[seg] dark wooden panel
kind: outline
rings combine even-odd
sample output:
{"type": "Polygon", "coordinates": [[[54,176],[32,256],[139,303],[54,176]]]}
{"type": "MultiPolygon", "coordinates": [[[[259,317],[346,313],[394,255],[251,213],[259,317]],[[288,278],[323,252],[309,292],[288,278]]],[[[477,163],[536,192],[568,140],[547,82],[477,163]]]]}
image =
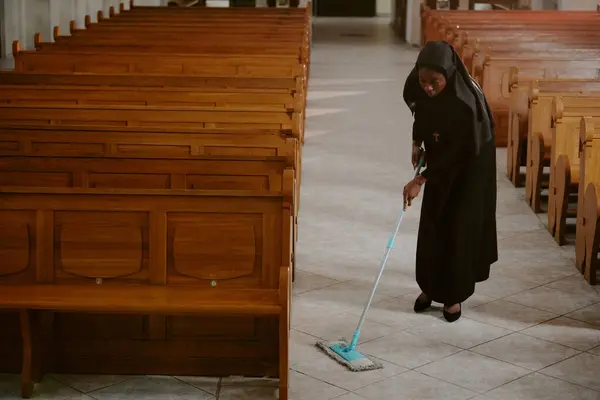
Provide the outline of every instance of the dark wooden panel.
{"type": "Polygon", "coordinates": [[[317,16],[340,17],[372,17],[376,16],[376,0],[316,0],[316,12],[317,16]]]}

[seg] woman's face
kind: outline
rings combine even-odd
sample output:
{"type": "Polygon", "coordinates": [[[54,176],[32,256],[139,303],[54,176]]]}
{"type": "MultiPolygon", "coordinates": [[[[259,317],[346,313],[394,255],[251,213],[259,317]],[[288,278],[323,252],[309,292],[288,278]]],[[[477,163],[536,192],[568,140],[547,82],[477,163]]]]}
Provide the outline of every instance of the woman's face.
{"type": "Polygon", "coordinates": [[[418,71],[420,87],[426,92],[428,96],[433,97],[437,95],[443,91],[446,86],[446,80],[443,74],[428,68],[422,68],[418,71]]]}

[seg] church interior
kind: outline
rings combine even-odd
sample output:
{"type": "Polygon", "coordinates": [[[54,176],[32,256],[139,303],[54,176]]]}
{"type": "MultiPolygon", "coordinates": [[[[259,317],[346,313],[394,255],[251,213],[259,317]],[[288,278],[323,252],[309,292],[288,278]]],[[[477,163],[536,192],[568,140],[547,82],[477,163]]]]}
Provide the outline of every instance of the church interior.
{"type": "Polygon", "coordinates": [[[589,0],[0,0],[0,400],[167,400],[600,400],[600,1],[589,0]],[[411,155],[414,116],[402,95],[421,49],[431,41],[446,41],[486,98],[495,124],[497,261],[461,307],[461,318],[450,324],[441,303],[417,314],[413,306],[421,291],[415,277],[422,198],[415,197],[396,233],[393,225],[403,206],[403,188],[416,175],[411,155]],[[350,340],[371,296],[357,349],[381,368],[352,372],[316,346],[319,341],[350,340]],[[374,282],[391,232],[396,240],[375,291],[374,282]]]}

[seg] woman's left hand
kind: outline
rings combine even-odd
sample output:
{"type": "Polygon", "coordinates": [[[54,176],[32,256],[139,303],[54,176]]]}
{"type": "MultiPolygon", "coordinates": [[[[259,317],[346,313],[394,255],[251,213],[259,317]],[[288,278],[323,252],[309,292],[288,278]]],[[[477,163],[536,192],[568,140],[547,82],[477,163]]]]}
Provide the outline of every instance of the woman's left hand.
{"type": "Polygon", "coordinates": [[[408,183],[404,188],[403,194],[404,202],[404,210],[411,206],[412,200],[418,196],[420,192],[422,183],[417,180],[418,179],[414,179],[408,183]]]}

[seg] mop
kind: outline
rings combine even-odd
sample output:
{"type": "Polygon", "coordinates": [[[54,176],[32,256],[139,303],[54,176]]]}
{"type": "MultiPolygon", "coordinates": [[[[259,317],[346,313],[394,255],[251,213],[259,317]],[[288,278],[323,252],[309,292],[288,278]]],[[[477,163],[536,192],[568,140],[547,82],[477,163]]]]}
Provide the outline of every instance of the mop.
{"type": "MultiPolygon", "coordinates": [[[[405,211],[403,207],[398,217],[393,233],[389,239],[379,271],[372,288],[370,296],[361,316],[357,327],[349,344],[343,338],[339,341],[331,342],[317,342],[316,346],[337,362],[345,366],[350,370],[356,372],[373,370],[384,368],[380,362],[370,359],[358,351],[356,349],[361,330],[363,324],[368,310],[374,297],[377,287],[386,265],[391,250],[394,246],[396,237],[403,219],[405,211]]],[[[417,167],[415,177],[420,173],[422,162],[421,158],[417,167]]]]}

